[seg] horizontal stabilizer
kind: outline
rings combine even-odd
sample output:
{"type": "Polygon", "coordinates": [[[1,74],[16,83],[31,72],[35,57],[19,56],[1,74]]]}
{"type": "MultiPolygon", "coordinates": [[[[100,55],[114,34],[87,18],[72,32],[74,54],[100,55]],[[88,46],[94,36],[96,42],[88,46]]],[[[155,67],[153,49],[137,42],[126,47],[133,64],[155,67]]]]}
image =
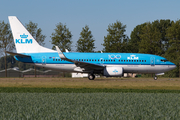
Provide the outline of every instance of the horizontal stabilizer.
{"type": "Polygon", "coordinates": [[[23,54],[17,53],[6,51],[5,52],[14,56],[17,55],[15,56],[26,57],[31,57],[29,55],[25,55],[23,54]]]}

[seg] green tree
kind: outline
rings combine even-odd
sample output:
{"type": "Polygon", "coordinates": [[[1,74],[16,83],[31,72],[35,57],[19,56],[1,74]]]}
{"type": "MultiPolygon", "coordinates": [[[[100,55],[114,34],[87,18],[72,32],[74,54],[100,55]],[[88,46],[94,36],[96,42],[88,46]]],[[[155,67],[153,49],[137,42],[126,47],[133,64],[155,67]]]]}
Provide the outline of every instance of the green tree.
{"type": "Polygon", "coordinates": [[[156,26],[153,26],[150,22],[146,24],[147,25],[142,28],[143,33],[140,36],[141,41],[139,45],[139,51],[140,53],[144,53],[153,54],[160,55],[162,54],[161,43],[161,34],[159,30],[158,30],[156,26]]]}
{"type": "Polygon", "coordinates": [[[128,52],[128,38],[126,34],[125,36],[125,31],[126,25],[123,25],[120,21],[116,21],[116,23],[114,23],[108,26],[108,30],[107,28],[108,33],[106,37],[104,37],[104,43],[102,45],[104,46],[104,50],[102,51],[109,52],[128,52]]]}
{"type": "MultiPolygon", "coordinates": [[[[166,31],[171,25],[171,21],[169,19],[165,20],[161,20],[163,19],[159,20],[156,20],[151,23],[149,22],[148,24],[151,24],[151,27],[149,28],[156,29],[156,31],[151,30],[153,31],[150,32],[156,32],[158,31],[160,35],[159,43],[159,47],[162,49],[161,54],[164,54],[165,52],[168,48],[168,44],[169,44],[168,40],[166,36],[166,31]]],[[[130,51],[131,52],[138,53],[139,51],[140,46],[139,46],[141,43],[141,36],[145,36],[142,34],[147,34],[147,32],[144,32],[143,28],[146,26],[147,29],[147,24],[148,23],[144,23],[140,25],[138,25],[136,26],[131,33],[129,42],[128,43],[130,51]]]]}
{"type": "Polygon", "coordinates": [[[0,47],[1,51],[0,52],[3,54],[1,55],[6,57],[4,57],[5,61],[5,69],[6,73],[5,73],[6,75],[5,76],[7,77],[7,64],[6,59],[7,55],[5,51],[12,51],[14,48],[14,44],[12,35],[9,24],[4,22],[3,20],[1,23],[0,21],[0,45],[1,49],[0,47]]]}
{"type": "Polygon", "coordinates": [[[1,54],[2,56],[6,56],[5,50],[6,51],[12,51],[14,48],[14,43],[12,35],[9,24],[4,22],[5,21],[1,22],[0,23],[0,44],[1,54]]]}
{"type": "Polygon", "coordinates": [[[64,25],[61,23],[60,23],[56,25],[56,29],[53,29],[56,31],[52,33],[51,37],[52,41],[51,42],[53,45],[52,49],[55,49],[55,46],[58,46],[64,53],[65,49],[68,49],[70,51],[71,51],[71,47],[72,41],[71,42],[72,36],[72,35],[68,28],[67,29],[66,25],[64,25]]]}
{"type": "Polygon", "coordinates": [[[141,41],[141,39],[140,35],[144,34],[143,33],[142,27],[143,29],[144,25],[145,27],[147,23],[142,23],[144,24],[138,25],[136,26],[131,33],[130,38],[128,43],[129,47],[127,48],[129,48],[129,52],[136,53],[140,52],[139,51],[139,45],[141,41]]]}
{"type": "Polygon", "coordinates": [[[94,41],[93,36],[91,33],[91,31],[90,31],[88,26],[87,25],[83,28],[82,29],[82,30],[80,34],[81,36],[77,42],[76,47],[77,47],[77,51],[80,52],[94,52],[95,47],[94,44],[95,39],[94,41]]]}
{"type": "Polygon", "coordinates": [[[165,20],[161,20],[163,19],[159,20],[156,20],[153,22],[152,23],[153,26],[157,28],[157,29],[160,33],[160,40],[159,41],[161,45],[158,47],[161,47],[162,51],[162,54],[164,54],[168,48],[169,46],[169,40],[166,36],[168,28],[171,27],[171,21],[169,19],[165,20]]]}
{"type": "Polygon", "coordinates": [[[167,30],[167,32],[166,36],[169,40],[169,47],[165,55],[166,58],[172,62],[176,64],[177,68],[173,70],[171,70],[173,71],[168,73],[172,75],[171,76],[175,77],[179,76],[180,78],[180,69],[179,71],[180,67],[180,20],[179,20],[175,22],[172,22],[171,28],[170,26],[167,30]]]}
{"type": "Polygon", "coordinates": [[[45,45],[44,41],[46,37],[46,36],[42,34],[42,29],[40,28],[38,28],[38,24],[36,23],[34,23],[31,21],[30,20],[28,24],[25,24],[26,29],[28,30],[30,34],[35,38],[33,39],[37,39],[36,40],[40,45],[44,46],[45,45]]]}

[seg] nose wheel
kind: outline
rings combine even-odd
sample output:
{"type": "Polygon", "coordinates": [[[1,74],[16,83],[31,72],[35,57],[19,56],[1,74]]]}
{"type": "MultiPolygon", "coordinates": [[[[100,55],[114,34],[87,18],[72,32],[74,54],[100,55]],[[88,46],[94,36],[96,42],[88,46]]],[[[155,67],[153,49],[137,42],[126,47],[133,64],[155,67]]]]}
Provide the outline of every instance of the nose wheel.
{"type": "Polygon", "coordinates": [[[90,80],[94,80],[95,76],[94,74],[88,74],[88,79],[90,80]]]}
{"type": "Polygon", "coordinates": [[[154,76],[154,80],[157,80],[157,76],[154,76]]]}

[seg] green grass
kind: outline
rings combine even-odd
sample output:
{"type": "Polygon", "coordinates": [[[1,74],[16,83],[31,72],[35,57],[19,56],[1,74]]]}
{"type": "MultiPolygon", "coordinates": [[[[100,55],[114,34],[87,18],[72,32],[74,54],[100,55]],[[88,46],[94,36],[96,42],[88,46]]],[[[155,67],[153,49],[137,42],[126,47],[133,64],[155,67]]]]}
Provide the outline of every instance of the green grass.
{"type": "Polygon", "coordinates": [[[150,119],[180,119],[180,90],[164,90],[160,89],[156,90],[140,89],[119,89],[97,88],[39,88],[17,87],[0,87],[0,119],[91,119],[112,119],[150,119]]]}
{"type": "Polygon", "coordinates": [[[137,120],[142,119],[146,120],[159,119],[180,119],[180,94],[176,93],[116,93],[0,93],[0,119],[38,119],[36,120],[43,119],[82,119],[87,120],[102,119],[100,120],[109,119],[111,120],[116,119],[133,119],[137,120]]]}
{"type": "Polygon", "coordinates": [[[155,90],[151,89],[153,90],[143,89],[116,89],[100,88],[36,88],[20,87],[0,87],[0,93],[180,93],[180,90],[163,90],[159,89],[155,90]]]}

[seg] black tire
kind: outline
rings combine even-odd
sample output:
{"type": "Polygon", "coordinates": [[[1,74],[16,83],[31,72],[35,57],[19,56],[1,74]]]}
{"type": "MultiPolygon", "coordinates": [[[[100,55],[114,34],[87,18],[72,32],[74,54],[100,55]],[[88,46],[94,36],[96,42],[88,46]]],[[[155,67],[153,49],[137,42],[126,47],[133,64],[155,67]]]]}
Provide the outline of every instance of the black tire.
{"type": "Polygon", "coordinates": [[[155,75],[154,80],[157,80],[157,76],[156,77],[155,75]]]}
{"type": "Polygon", "coordinates": [[[94,74],[89,74],[88,77],[89,80],[94,80],[95,76],[94,74]]]}

